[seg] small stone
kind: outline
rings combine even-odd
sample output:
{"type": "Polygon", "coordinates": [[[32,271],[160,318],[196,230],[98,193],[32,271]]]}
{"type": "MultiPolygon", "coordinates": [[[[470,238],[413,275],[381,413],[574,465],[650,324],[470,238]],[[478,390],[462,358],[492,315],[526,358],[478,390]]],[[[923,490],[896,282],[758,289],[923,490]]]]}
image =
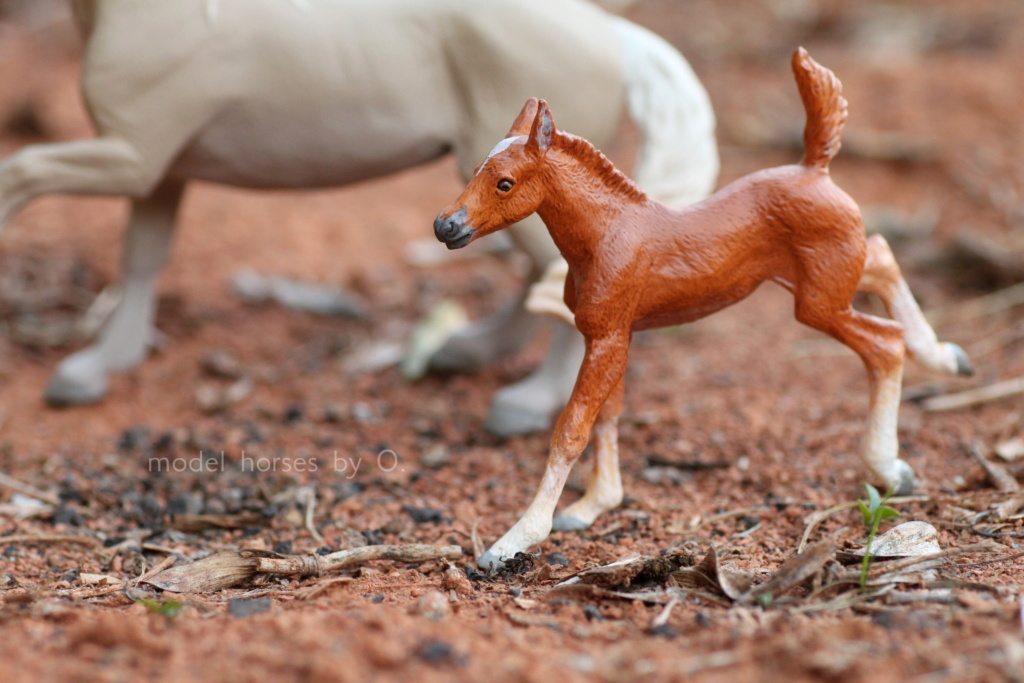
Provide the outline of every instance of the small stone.
{"type": "Polygon", "coordinates": [[[369,544],[368,540],[364,534],[354,529],[347,527],[340,529],[336,544],[339,550],[346,550],[358,547],[363,547],[369,544]]]}
{"type": "Polygon", "coordinates": [[[673,639],[679,635],[678,631],[667,624],[663,624],[652,628],[648,632],[649,635],[663,637],[667,639],[673,639]]]}
{"type": "Polygon", "coordinates": [[[416,601],[412,606],[411,611],[433,621],[437,621],[442,619],[450,614],[452,609],[448,599],[444,594],[437,590],[429,590],[416,601]]]}
{"type": "Polygon", "coordinates": [[[228,610],[231,615],[236,618],[244,618],[270,610],[272,605],[272,600],[269,598],[259,598],[251,599],[235,598],[229,600],[228,606],[228,610]]]}
{"type": "Polygon", "coordinates": [[[380,530],[383,534],[398,535],[404,532],[408,523],[408,521],[403,518],[396,517],[389,520],[380,530]]]}
{"type": "Polygon", "coordinates": [[[383,529],[372,529],[363,531],[362,534],[365,538],[368,545],[380,545],[384,544],[384,533],[383,529]]]}
{"type": "Polygon", "coordinates": [[[53,524],[62,524],[76,527],[81,525],[82,521],[78,513],[74,510],[64,506],[56,508],[51,520],[53,524]]]}
{"type": "Polygon", "coordinates": [[[437,469],[449,463],[450,459],[449,450],[444,445],[438,444],[426,450],[421,456],[420,461],[423,466],[432,469],[437,469]]]}
{"type": "Polygon", "coordinates": [[[555,552],[546,556],[544,560],[546,564],[556,566],[569,567],[570,563],[566,555],[560,552],[555,552]]]}
{"type": "Polygon", "coordinates": [[[442,579],[441,584],[443,589],[447,591],[453,591],[458,594],[463,595],[468,595],[474,592],[473,585],[463,572],[453,565],[448,565],[442,575],[442,579]]]}
{"type": "Polygon", "coordinates": [[[287,407],[284,416],[284,420],[286,424],[296,424],[302,421],[304,417],[304,411],[302,406],[297,404],[292,404],[287,407]]]}
{"type": "Polygon", "coordinates": [[[415,651],[416,656],[420,659],[431,664],[439,664],[448,661],[454,660],[454,651],[451,645],[443,641],[435,639],[429,639],[420,644],[415,651]]]}
{"type": "Polygon", "coordinates": [[[418,524],[431,523],[440,523],[443,519],[442,512],[431,508],[410,506],[406,505],[401,508],[418,524]]]}
{"type": "Polygon", "coordinates": [[[204,354],[200,363],[204,372],[211,376],[229,379],[237,379],[242,376],[243,372],[241,365],[235,356],[229,352],[224,350],[213,350],[204,354]]]}
{"type": "Polygon", "coordinates": [[[353,405],[351,410],[352,416],[357,422],[365,424],[375,422],[376,420],[376,414],[372,407],[368,403],[362,402],[358,402],[353,405]]]}

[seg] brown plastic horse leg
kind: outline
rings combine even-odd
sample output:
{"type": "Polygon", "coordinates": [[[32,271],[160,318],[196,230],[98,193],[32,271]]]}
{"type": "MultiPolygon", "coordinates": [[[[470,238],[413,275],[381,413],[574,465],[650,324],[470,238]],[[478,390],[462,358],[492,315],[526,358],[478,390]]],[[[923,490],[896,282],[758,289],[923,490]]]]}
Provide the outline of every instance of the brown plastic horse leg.
{"type": "Polygon", "coordinates": [[[862,445],[861,457],[866,467],[888,488],[899,494],[909,494],[914,488],[913,470],[906,463],[898,459],[897,419],[900,401],[903,363],[905,352],[903,327],[897,323],[861,313],[851,308],[839,311],[830,311],[797,294],[796,316],[798,320],[830,335],[856,352],[867,367],[870,387],[870,410],[867,430],[862,445]]]}
{"type": "Polygon", "coordinates": [[[623,490],[620,473],[618,451],[618,420],[622,411],[624,388],[624,378],[612,391],[602,407],[590,438],[594,444],[594,468],[585,493],[581,499],[566,508],[553,522],[553,530],[558,531],[571,531],[584,529],[590,526],[599,515],[620,505],[623,498],[623,490]]]}
{"type": "Polygon", "coordinates": [[[477,560],[481,568],[493,571],[502,568],[505,559],[511,558],[544,540],[551,531],[553,514],[569,473],[588,442],[591,431],[599,412],[616,387],[622,383],[628,359],[629,331],[625,330],[599,338],[588,339],[586,355],[569,402],[556,423],[544,476],[531,504],[512,528],[477,560]]]}
{"type": "Polygon", "coordinates": [[[942,373],[969,376],[974,372],[967,354],[958,345],[947,342],[939,342],[936,333],[924,316],[901,272],[889,245],[881,235],[872,235],[867,242],[867,256],[863,276],[857,288],[880,297],[889,315],[903,326],[907,351],[914,360],[932,370],[942,373]]]}

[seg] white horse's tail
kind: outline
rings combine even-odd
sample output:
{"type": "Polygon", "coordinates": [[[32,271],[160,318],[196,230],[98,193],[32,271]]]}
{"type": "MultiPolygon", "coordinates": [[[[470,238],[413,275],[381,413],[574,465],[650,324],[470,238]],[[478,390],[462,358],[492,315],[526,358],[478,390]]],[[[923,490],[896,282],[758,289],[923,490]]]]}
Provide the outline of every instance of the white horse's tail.
{"type": "Polygon", "coordinates": [[[640,132],[640,143],[633,175],[634,181],[652,197],[672,206],[682,206],[704,199],[714,188],[719,168],[714,115],[708,95],[690,66],[676,49],[659,36],[627,20],[617,17],[613,19],[620,39],[628,111],[640,132]]]}

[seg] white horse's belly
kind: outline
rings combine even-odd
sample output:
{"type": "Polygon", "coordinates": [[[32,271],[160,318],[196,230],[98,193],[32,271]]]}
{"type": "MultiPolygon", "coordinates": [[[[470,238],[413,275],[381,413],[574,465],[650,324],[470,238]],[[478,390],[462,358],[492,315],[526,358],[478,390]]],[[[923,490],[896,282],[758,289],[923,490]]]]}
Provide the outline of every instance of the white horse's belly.
{"type": "Polygon", "coordinates": [[[406,122],[402,116],[366,122],[361,110],[335,110],[322,112],[275,110],[246,108],[226,113],[205,129],[186,147],[170,167],[168,175],[183,180],[194,179],[252,188],[306,188],[344,185],[396,172],[440,157],[450,150],[452,135],[441,128],[406,122]]]}

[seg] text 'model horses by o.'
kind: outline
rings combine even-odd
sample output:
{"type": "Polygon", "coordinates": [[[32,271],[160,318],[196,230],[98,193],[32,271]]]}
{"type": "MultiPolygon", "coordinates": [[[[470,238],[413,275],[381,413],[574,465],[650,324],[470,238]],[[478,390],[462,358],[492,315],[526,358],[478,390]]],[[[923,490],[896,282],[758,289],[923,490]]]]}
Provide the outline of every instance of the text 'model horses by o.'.
{"type": "Polygon", "coordinates": [[[866,238],[858,205],[832,182],[827,165],[840,148],[840,132],[848,112],[838,79],[800,49],[793,57],[793,69],[806,112],[805,155],[799,164],[765,170],[743,177],[700,203],[676,211],[649,198],[585,139],[558,131],[546,103],[532,98],[460,197],[438,216],[433,227],[438,238],[454,249],[536,212],[543,219],[569,267],[563,297],[586,341],[586,354],[571,397],[554,428],[546,470],[534,499],[517,523],[479,559],[480,566],[491,569],[545,538],[550,531],[586,528],[601,513],[620,504],[623,494],[618,465],[617,432],[631,332],[697,320],[743,299],[765,281],[774,281],[794,294],[796,319],[832,336],[858,353],[867,368],[870,384],[870,413],[861,453],[866,469],[886,486],[904,494],[914,488],[912,469],[898,458],[897,419],[905,351],[928,368],[948,374],[970,374],[970,363],[960,347],[939,341],[914,300],[883,237],[866,238]],[[569,471],[592,436],[595,442],[595,469],[584,496],[551,521],[569,471]],[[850,306],[858,289],[879,295],[893,321],[860,313],[850,306]]]}
{"type": "MultiPolygon", "coordinates": [[[[96,401],[107,392],[108,374],[134,367],[146,354],[155,307],[155,279],[168,258],[176,213],[187,181],[197,179],[253,188],[320,188],[357,182],[421,164],[452,152],[465,179],[506,127],[508,116],[534,93],[553,100],[572,127],[603,145],[610,141],[626,108],[640,131],[637,179],[656,196],[685,203],[702,198],[712,189],[718,165],[708,96],[680,54],[654,34],[580,0],[71,0],[85,42],[82,84],[85,101],[98,133],[94,139],[30,146],[0,162],[0,225],[25,202],[43,193],[126,195],[134,200],[123,256],[122,301],[96,342],[61,362],[46,391],[51,403],[70,404],[96,401]]],[[[543,429],[568,397],[583,350],[582,337],[561,326],[542,369],[496,396],[488,426],[506,433],[543,429]]],[[[432,360],[437,369],[469,369],[521,346],[536,328],[536,317],[525,314],[518,304],[455,337],[432,360]]],[[[536,275],[558,254],[540,221],[532,218],[514,230],[514,237],[530,256],[536,275]]]]}

